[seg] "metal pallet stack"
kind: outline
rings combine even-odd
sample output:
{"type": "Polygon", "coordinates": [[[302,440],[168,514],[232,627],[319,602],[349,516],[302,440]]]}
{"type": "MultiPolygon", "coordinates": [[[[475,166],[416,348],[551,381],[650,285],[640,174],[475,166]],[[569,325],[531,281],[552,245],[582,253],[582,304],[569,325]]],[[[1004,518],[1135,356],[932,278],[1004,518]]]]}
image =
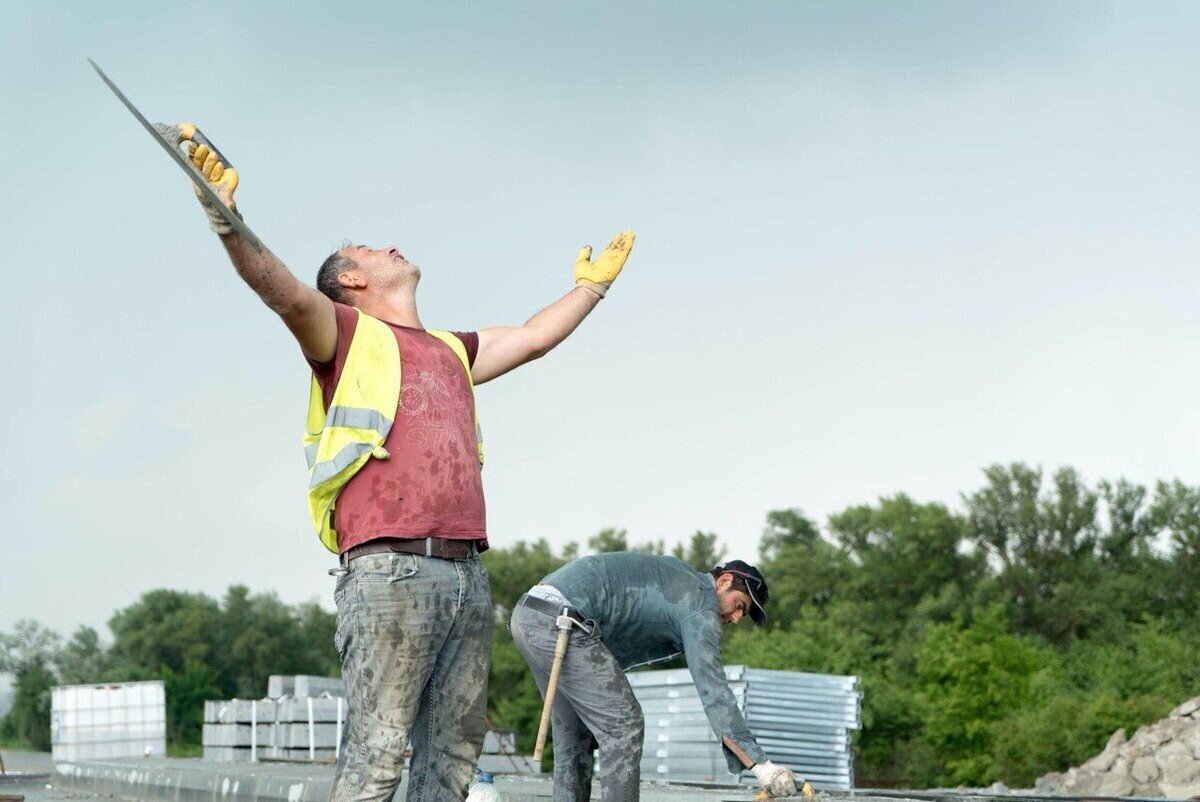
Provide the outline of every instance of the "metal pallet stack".
{"type": "MultiPolygon", "coordinates": [[[[861,694],[856,676],[841,676],[747,668],[741,664],[725,667],[731,689],[752,733],[773,762],[788,766],[821,789],[850,789],[853,785],[850,730],[861,728],[861,694]]],[[[708,721],[687,668],[656,671],[637,671],[627,675],[644,712],[646,733],[641,767],[643,778],[714,782],[730,778],[722,749],[708,721]]],[[[756,781],[747,770],[738,779],[747,785],[756,781]]]]}
{"type": "MultiPolygon", "coordinates": [[[[341,679],[300,675],[273,675],[268,679],[268,698],[253,700],[205,701],[202,739],[204,759],[228,762],[284,761],[299,762],[335,762],[339,755],[341,734],[347,715],[344,683],[341,679]]],[[[490,729],[486,732],[479,766],[485,770],[500,773],[535,773],[540,769],[530,758],[518,756],[515,731],[490,729]]]]}
{"type": "Polygon", "coordinates": [[[317,696],[286,695],[258,700],[205,701],[202,741],[204,759],[226,761],[252,761],[265,760],[331,762],[337,759],[342,727],[346,716],[345,698],[325,692],[317,696]]]}
{"type": "Polygon", "coordinates": [[[318,697],[324,695],[346,697],[345,682],[340,678],[305,675],[270,675],[268,681],[267,697],[277,699],[284,696],[303,697],[318,697]]]}

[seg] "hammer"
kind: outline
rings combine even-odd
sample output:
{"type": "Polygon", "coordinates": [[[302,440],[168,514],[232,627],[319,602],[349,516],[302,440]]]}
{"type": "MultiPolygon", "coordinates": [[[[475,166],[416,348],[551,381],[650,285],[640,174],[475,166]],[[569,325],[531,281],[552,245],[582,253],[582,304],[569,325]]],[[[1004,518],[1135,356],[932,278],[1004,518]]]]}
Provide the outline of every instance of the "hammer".
{"type": "Polygon", "coordinates": [[[540,762],[543,754],[548,731],[552,705],[556,692],[557,685],[562,663],[567,649],[571,628],[574,623],[573,619],[568,615],[570,608],[564,606],[556,619],[556,628],[558,632],[553,660],[549,677],[536,741],[533,756],[534,762],[540,762]]]}

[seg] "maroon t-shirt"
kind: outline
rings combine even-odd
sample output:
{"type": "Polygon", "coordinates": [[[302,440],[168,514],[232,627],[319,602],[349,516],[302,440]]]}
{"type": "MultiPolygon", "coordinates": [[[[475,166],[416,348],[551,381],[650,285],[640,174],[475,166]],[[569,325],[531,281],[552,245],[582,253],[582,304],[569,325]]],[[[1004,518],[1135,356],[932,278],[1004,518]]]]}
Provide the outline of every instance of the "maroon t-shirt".
{"type": "MultiPolygon", "coordinates": [[[[461,362],[451,348],[422,329],[387,324],[397,338],[401,359],[401,395],[394,422],[383,447],[390,453],[389,459],[370,459],[344,486],[337,499],[334,516],[340,553],[377,537],[420,538],[431,537],[480,540],[480,550],[486,548],[486,514],[476,444],[473,392],[461,362]]],[[[322,391],[327,409],[343,368],[357,322],[357,312],[352,307],[335,303],[338,336],[334,359],[323,364],[308,360],[322,391]]],[[[477,333],[456,333],[473,364],[478,348],[477,333]]]]}

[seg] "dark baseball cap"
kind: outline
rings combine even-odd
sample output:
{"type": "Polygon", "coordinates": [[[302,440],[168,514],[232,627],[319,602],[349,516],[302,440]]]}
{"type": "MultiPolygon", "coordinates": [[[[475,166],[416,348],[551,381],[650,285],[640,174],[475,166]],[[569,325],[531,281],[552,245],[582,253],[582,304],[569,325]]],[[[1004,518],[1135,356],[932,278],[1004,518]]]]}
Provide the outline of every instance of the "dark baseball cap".
{"type": "Polygon", "coordinates": [[[718,564],[713,568],[713,573],[718,576],[723,573],[728,573],[742,578],[746,585],[752,604],[749,610],[749,614],[754,623],[760,626],[764,625],[767,619],[765,610],[765,606],[769,596],[767,584],[761,572],[755,567],[741,560],[730,560],[718,564]]]}

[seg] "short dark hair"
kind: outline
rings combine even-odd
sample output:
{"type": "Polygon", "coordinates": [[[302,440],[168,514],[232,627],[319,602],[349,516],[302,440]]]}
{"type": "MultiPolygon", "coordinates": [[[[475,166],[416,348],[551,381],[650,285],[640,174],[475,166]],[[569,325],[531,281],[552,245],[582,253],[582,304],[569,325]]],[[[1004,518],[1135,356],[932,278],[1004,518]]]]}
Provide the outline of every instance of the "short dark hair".
{"type": "Polygon", "coordinates": [[[727,574],[732,577],[731,590],[743,592],[749,594],[747,583],[743,577],[729,570],[725,570],[718,567],[713,569],[709,572],[715,580],[721,576],[727,574]]]}
{"type": "Polygon", "coordinates": [[[318,271],[316,281],[316,288],[333,301],[340,303],[343,299],[343,289],[338,280],[338,276],[345,271],[357,267],[357,263],[352,259],[341,254],[340,247],[325,259],[318,271]]]}

